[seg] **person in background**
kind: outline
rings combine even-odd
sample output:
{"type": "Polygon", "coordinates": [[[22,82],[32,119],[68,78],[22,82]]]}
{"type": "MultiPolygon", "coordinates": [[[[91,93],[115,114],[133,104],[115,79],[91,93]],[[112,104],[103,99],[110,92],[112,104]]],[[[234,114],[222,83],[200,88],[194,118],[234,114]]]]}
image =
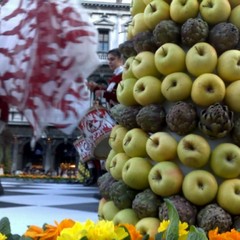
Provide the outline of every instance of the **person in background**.
{"type": "Polygon", "coordinates": [[[113,75],[108,81],[108,86],[98,84],[95,82],[89,82],[88,86],[91,91],[95,93],[96,98],[100,96],[106,99],[106,100],[110,107],[116,104],[117,102],[116,91],[118,83],[122,80],[123,62],[123,58],[121,53],[118,48],[116,48],[109,51],[108,50],[107,57],[109,68],[113,71],[113,75]]]}

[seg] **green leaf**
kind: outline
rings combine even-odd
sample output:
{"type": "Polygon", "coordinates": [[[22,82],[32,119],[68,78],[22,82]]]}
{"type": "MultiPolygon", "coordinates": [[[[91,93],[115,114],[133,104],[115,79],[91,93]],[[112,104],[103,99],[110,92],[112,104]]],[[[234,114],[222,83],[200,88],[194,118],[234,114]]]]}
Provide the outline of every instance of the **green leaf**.
{"type": "Polygon", "coordinates": [[[80,239],[81,240],[87,240],[89,239],[85,236],[80,239]]]}
{"type": "Polygon", "coordinates": [[[8,218],[7,217],[3,217],[0,221],[0,232],[5,235],[10,235],[11,233],[10,222],[8,218]]]}
{"type": "Polygon", "coordinates": [[[191,226],[190,229],[187,240],[208,240],[207,236],[206,235],[206,234],[203,229],[199,228],[194,227],[196,226],[191,226]]]}
{"type": "Polygon", "coordinates": [[[147,234],[143,236],[142,240],[149,240],[149,234],[147,234]]]}
{"type": "Polygon", "coordinates": [[[32,238],[23,236],[21,236],[19,240],[32,240],[32,238]]]}
{"type": "Polygon", "coordinates": [[[168,199],[164,199],[164,200],[166,203],[168,210],[168,214],[170,222],[170,223],[166,232],[166,239],[169,240],[178,240],[179,224],[179,215],[173,203],[168,199]]]}
{"type": "Polygon", "coordinates": [[[20,240],[21,238],[21,236],[17,234],[10,234],[10,236],[8,236],[7,240],[20,240]]]}
{"type": "Polygon", "coordinates": [[[161,233],[157,233],[155,236],[155,240],[162,240],[164,232],[159,232],[161,233]]]}

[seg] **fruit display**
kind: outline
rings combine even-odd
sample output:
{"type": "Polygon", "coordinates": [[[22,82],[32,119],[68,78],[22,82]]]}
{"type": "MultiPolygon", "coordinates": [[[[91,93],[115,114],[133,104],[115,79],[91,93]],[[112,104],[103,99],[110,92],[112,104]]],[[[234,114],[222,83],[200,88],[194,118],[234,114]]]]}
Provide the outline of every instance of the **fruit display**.
{"type": "Polygon", "coordinates": [[[220,232],[228,231],[239,225],[240,211],[240,53],[240,1],[230,0],[132,0],[131,10],[132,20],[128,27],[127,40],[120,48],[125,58],[122,82],[119,85],[117,92],[118,103],[110,111],[117,124],[113,129],[108,142],[112,149],[106,161],[107,178],[98,185],[103,190],[105,202],[114,201],[119,198],[121,205],[116,204],[118,221],[128,221],[143,229],[141,222],[145,222],[144,233],[154,229],[154,222],[160,222],[168,218],[168,210],[163,199],[170,199],[175,206],[181,221],[200,227],[207,232],[218,227],[220,232]],[[116,156],[120,153],[123,159],[118,158],[119,163],[124,162],[115,178],[116,174],[111,175],[111,169],[116,165],[116,156]],[[148,224],[142,219],[148,219],[152,223],[152,227],[148,224]],[[112,187],[110,195],[105,193],[112,187]],[[128,210],[129,216],[125,217],[128,210]]]}

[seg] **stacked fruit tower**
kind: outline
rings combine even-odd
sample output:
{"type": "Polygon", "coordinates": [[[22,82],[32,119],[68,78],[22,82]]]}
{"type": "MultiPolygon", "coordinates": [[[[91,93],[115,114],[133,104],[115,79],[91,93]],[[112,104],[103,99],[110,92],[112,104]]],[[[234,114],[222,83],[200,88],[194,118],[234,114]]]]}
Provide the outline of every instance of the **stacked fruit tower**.
{"type": "Polygon", "coordinates": [[[181,221],[203,228],[206,232],[217,227],[221,233],[240,226],[240,123],[240,4],[239,0],[133,0],[131,7],[132,20],[128,28],[128,40],[119,46],[125,58],[123,77],[117,88],[117,96],[119,103],[110,110],[117,123],[113,128],[109,140],[111,150],[106,160],[107,173],[99,178],[98,183],[102,198],[99,203],[99,217],[119,223],[132,223],[143,233],[153,236],[161,221],[168,218],[165,198],[169,198],[176,207],[181,221]]]}

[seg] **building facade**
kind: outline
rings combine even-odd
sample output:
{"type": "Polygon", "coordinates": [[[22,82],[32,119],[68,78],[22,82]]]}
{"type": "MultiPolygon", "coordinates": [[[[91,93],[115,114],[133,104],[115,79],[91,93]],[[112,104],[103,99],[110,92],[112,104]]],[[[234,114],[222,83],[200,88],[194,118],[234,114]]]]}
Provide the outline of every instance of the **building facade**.
{"type": "MultiPolygon", "coordinates": [[[[66,163],[75,165],[79,158],[79,154],[76,150],[73,144],[79,137],[82,134],[78,128],[70,135],[65,135],[57,129],[52,127],[47,127],[40,140],[32,148],[31,141],[33,132],[26,119],[14,107],[10,107],[9,116],[6,133],[0,136],[0,140],[1,144],[0,149],[0,164],[4,165],[4,169],[6,172],[13,173],[19,170],[23,171],[27,170],[30,166],[37,171],[47,172],[49,171],[58,170],[62,163],[66,163]],[[6,137],[10,137],[11,141],[6,141],[6,137]]],[[[120,0],[110,1],[112,0],[98,1],[90,1],[78,1],[87,11],[98,32],[99,45],[98,46],[98,56],[101,62],[101,66],[89,77],[88,81],[97,81],[100,79],[106,80],[112,75],[108,68],[107,59],[107,51],[116,47],[121,43],[125,41],[127,33],[126,30],[131,19],[130,10],[130,5],[129,1],[120,0]]]]}

